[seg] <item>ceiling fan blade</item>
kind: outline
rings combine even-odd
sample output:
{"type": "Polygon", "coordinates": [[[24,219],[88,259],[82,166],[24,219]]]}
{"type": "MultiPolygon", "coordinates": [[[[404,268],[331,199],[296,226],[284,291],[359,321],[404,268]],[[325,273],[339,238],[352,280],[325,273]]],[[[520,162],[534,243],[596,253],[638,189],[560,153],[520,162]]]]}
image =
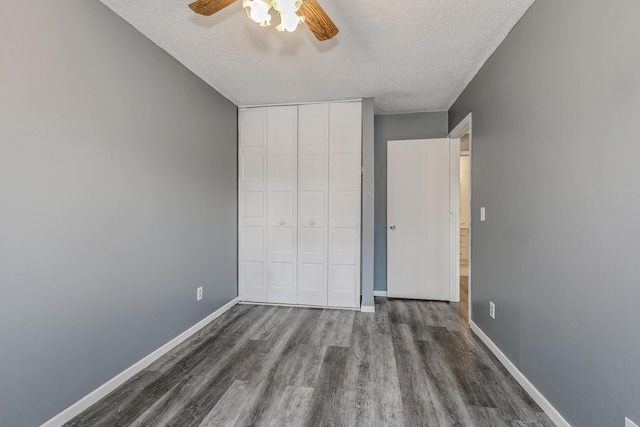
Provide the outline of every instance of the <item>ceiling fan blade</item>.
{"type": "Polygon", "coordinates": [[[195,12],[202,15],[209,16],[217,12],[235,2],[237,0],[197,0],[188,6],[195,12]]]}
{"type": "Polygon", "coordinates": [[[339,30],[337,27],[318,3],[316,0],[304,0],[299,10],[299,14],[305,17],[305,23],[318,40],[322,41],[331,39],[338,34],[339,30]]]}

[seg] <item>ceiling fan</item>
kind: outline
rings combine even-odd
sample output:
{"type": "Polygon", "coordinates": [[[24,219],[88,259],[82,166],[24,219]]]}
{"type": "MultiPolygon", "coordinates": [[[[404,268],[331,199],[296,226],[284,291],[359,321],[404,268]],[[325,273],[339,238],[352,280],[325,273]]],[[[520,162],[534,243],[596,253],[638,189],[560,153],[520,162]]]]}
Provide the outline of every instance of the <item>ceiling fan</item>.
{"type": "MultiPolygon", "coordinates": [[[[338,34],[339,30],[316,0],[243,0],[243,5],[250,19],[262,26],[269,26],[271,18],[269,11],[272,7],[280,14],[281,24],[276,28],[280,31],[294,31],[299,23],[304,22],[319,41],[329,40],[338,34]]],[[[188,6],[195,12],[202,15],[210,16],[235,2],[237,0],[197,0],[188,6]]]]}

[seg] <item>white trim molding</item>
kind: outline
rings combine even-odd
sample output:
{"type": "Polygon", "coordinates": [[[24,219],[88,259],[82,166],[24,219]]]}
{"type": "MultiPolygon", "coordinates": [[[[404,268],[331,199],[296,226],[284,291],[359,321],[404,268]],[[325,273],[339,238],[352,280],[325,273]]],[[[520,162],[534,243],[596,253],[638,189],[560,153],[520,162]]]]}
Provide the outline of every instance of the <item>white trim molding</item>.
{"type": "Polygon", "coordinates": [[[345,307],[323,306],[306,305],[298,304],[275,303],[261,302],[243,301],[239,301],[238,304],[243,305],[271,306],[280,307],[304,308],[319,309],[341,310],[348,311],[360,311],[360,307],[345,307]]]}
{"type": "MultiPolygon", "coordinates": [[[[459,168],[460,146],[459,141],[465,134],[469,134],[469,150],[467,154],[471,159],[473,147],[473,116],[470,112],[449,134],[449,138],[457,140],[456,149],[457,163],[455,166],[459,178],[459,168]]],[[[460,252],[459,227],[455,232],[458,236],[456,240],[452,242],[456,249],[451,251],[452,262],[453,262],[452,268],[455,274],[450,284],[451,301],[460,301],[460,290],[459,286],[460,280],[460,252]]],[[[468,294],[468,317],[471,324],[472,312],[472,265],[471,246],[473,230],[473,215],[470,215],[468,233],[468,280],[467,284],[468,294]]],[[[459,224],[460,208],[459,204],[460,200],[460,190],[459,186],[455,186],[452,197],[458,204],[454,212],[457,219],[453,220],[459,224]]],[[[472,184],[472,163],[470,160],[469,181],[469,207],[471,210],[472,184]]]]}
{"type": "Polygon", "coordinates": [[[361,312],[366,313],[375,313],[375,306],[361,306],[361,312]]]}
{"type": "Polygon", "coordinates": [[[450,255],[449,300],[456,303],[460,302],[460,139],[456,138],[449,138],[449,160],[450,164],[449,191],[449,202],[450,250],[450,255]]]}
{"type": "Polygon", "coordinates": [[[238,298],[235,298],[196,324],[117,375],[78,401],[41,425],[40,427],[54,427],[61,426],[71,420],[75,417],[107,395],[131,378],[140,372],[193,335],[214,320],[219,317],[238,303],[238,298]]]}
{"type": "Polygon", "coordinates": [[[552,405],[519,370],[484,332],[472,321],[470,321],[471,330],[481,339],[523,388],[558,427],[572,427],[552,405]]]}
{"type": "Polygon", "coordinates": [[[387,297],[387,291],[374,291],[374,296],[387,297]]]}
{"type": "Polygon", "coordinates": [[[471,133],[472,129],[472,113],[469,113],[449,134],[449,138],[458,139],[468,133],[471,133]]]}
{"type": "Polygon", "coordinates": [[[296,106],[304,104],[305,105],[321,104],[330,103],[337,103],[358,102],[362,102],[364,98],[356,98],[354,99],[349,99],[333,101],[312,101],[289,103],[263,104],[247,105],[238,106],[238,109],[242,109],[262,107],[290,106],[296,106]]]}

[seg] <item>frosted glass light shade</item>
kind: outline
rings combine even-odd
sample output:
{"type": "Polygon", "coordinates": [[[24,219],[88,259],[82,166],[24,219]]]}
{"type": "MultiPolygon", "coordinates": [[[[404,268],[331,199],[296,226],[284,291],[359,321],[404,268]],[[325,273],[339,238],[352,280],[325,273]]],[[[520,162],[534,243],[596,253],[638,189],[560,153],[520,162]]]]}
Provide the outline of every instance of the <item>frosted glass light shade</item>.
{"type": "Polygon", "coordinates": [[[304,17],[298,16],[295,10],[291,10],[280,13],[281,23],[275,28],[279,31],[286,31],[291,32],[295,31],[299,23],[304,22],[304,17]]]}
{"type": "Polygon", "coordinates": [[[271,16],[269,13],[271,6],[271,0],[243,0],[243,6],[245,9],[249,18],[262,26],[270,26],[271,16]]]}
{"type": "Polygon", "coordinates": [[[286,13],[297,12],[302,4],[302,0],[273,0],[272,5],[275,10],[281,13],[286,13]]]}

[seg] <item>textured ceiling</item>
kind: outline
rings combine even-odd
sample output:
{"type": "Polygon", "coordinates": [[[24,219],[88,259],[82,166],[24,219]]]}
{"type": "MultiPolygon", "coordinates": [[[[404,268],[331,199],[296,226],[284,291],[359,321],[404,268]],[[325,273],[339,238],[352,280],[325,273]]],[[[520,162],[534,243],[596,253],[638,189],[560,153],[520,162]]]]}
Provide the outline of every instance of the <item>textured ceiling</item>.
{"type": "Polygon", "coordinates": [[[318,42],[304,24],[295,33],[279,33],[275,28],[280,19],[274,16],[271,27],[262,28],[247,18],[240,0],[210,17],[197,15],[188,8],[189,0],[100,0],[105,4],[238,106],[249,105],[304,102],[374,97],[376,113],[397,113],[447,110],[534,0],[377,0],[318,0],[340,29],[340,33],[330,41],[318,42]]]}

